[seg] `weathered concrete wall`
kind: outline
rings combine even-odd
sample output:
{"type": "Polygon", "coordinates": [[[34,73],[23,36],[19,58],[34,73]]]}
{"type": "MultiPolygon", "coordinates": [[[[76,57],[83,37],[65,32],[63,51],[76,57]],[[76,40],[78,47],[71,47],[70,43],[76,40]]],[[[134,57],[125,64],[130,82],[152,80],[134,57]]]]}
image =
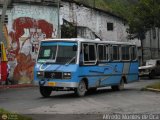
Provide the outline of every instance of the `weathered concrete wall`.
{"type": "MultiPolygon", "coordinates": [[[[33,81],[33,67],[35,63],[35,59],[37,55],[38,46],[40,41],[45,38],[52,38],[57,36],[58,21],[57,12],[57,8],[53,6],[32,5],[30,4],[22,4],[14,3],[12,8],[7,11],[8,19],[8,23],[5,27],[6,31],[5,35],[8,42],[8,48],[7,53],[10,65],[11,65],[11,71],[10,78],[19,81],[19,83],[24,83],[33,81]]],[[[97,11],[93,9],[78,5],[74,3],[62,2],[62,6],[60,10],[60,22],[62,26],[62,19],[72,22],[77,26],[88,28],[85,32],[88,38],[93,35],[92,31],[104,40],[127,41],[127,36],[126,29],[127,27],[122,20],[114,16],[108,14],[104,12],[97,11]],[[113,31],[107,31],[107,22],[113,23],[113,31]]],[[[79,28],[79,32],[83,32],[80,30],[79,28]]]]}
{"type": "Polygon", "coordinates": [[[33,69],[38,50],[39,43],[41,39],[47,38],[51,38],[56,37],[57,33],[57,28],[58,24],[57,19],[58,21],[57,14],[57,8],[49,6],[40,6],[25,4],[14,4],[12,9],[11,7],[11,9],[7,11],[8,19],[8,24],[6,24],[6,31],[8,43],[8,59],[12,69],[11,68],[11,72],[10,76],[15,80],[20,82],[18,83],[22,83],[31,82],[33,79],[33,69]]]}
{"type": "Polygon", "coordinates": [[[156,28],[155,30],[148,31],[146,34],[146,38],[147,39],[143,40],[143,47],[144,49],[143,48],[144,57],[144,61],[148,60],[149,59],[160,59],[160,52],[159,54],[160,50],[160,29],[156,28]]]}
{"type": "Polygon", "coordinates": [[[60,11],[61,23],[62,25],[62,19],[64,19],[70,22],[72,22],[76,24],[74,25],[87,27],[90,29],[94,32],[104,40],[124,41],[127,41],[127,35],[126,30],[127,26],[125,26],[124,22],[120,19],[114,16],[112,16],[104,12],[96,11],[95,9],[84,7],[86,6],[80,5],[75,4],[77,3],[62,2],[62,6],[60,11]],[[113,31],[108,31],[107,28],[107,22],[113,23],[113,31]]]}

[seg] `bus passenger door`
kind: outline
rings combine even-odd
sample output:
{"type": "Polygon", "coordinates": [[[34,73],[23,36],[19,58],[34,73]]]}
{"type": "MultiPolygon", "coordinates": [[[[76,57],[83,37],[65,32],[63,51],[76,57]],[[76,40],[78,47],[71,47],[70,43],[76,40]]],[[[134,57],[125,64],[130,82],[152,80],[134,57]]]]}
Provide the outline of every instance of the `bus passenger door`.
{"type": "Polygon", "coordinates": [[[95,71],[97,68],[97,59],[96,44],[92,43],[82,43],[81,46],[80,57],[79,64],[80,62],[80,67],[79,76],[82,76],[81,80],[83,78],[87,78],[88,80],[88,86],[91,87],[95,87],[96,82],[98,78],[97,73],[95,73],[95,71]]]}

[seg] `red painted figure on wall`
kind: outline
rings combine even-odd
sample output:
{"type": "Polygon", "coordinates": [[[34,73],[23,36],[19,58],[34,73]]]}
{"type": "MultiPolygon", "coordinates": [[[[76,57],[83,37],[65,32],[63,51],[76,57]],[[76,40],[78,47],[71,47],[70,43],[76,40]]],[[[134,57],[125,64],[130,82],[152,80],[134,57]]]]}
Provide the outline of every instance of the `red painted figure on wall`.
{"type": "Polygon", "coordinates": [[[8,52],[8,57],[9,61],[16,61],[16,65],[13,74],[13,79],[16,80],[23,82],[31,82],[33,79],[33,69],[36,56],[40,40],[44,39],[45,38],[52,38],[52,37],[54,33],[55,35],[53,25],[45,20],[39,19],[41,20],[37,20],[29,17],[22,17],[15,19],[12,25],[12,30],[13,31],[9,32],[10,42],[11,46],[8,52]]]}

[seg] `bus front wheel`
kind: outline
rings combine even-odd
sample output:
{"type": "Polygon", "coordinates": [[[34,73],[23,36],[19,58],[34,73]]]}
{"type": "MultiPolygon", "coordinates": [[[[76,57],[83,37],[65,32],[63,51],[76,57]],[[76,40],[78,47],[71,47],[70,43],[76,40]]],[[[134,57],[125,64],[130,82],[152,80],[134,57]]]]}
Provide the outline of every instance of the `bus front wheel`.
{"type": "Polygon", "coordinates": [[[117,85],[111,86],[112,90],[117,91],[123,90],[124,88],[124,80],[122,79],[119,84],[120,85],[117,85]]]}
{"type": "Polygon", "coordinates": [[[50,87],[40,86],[40,92],[43,97],[45,97],[45,98],[50,96],[52,91],[52,88],[50,87]]]}
{"type": "Polygon", "coordinates": [[[87,92],[90,93],[95,93],[97,90],[97,88],[90,88],[90,90],[89,88],[87,92]]]}
{"type": "Polygon", "coordinates": [[[76,88],[75,93],[76,95],[80,97],[84,96],[87,90],[85,81],[83,80],[79,83],[78,88],[76,88]]]}

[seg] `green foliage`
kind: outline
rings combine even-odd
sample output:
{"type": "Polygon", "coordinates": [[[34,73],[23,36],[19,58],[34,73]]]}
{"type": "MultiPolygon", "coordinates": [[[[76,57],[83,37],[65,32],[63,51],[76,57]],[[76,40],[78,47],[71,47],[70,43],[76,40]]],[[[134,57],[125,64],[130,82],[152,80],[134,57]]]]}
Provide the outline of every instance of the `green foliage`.
{"type": "Polygon", "coordinates": [[[127,17],[129,16],[131,12],[130,13],[130,9],[136,2],[137,4],[137,0],[74,0],[76,1],[90,6],[93,7],[101,9],[108,11],[109,11],[116,14],[121,16],[125,18],[129,18],[127,17]]]}
{"type": "Polygon", "coordinates": [[[131,9],[135,3],[134,4],[133,0],[127,1],[129,0],[106,0],[106,2],[109,6],[109,7],[113,13],[115,13],[121,16],[127,20],[131,14],[131,10],[133,9],[131,9]]]}
{"type": "Polygon", "coordinates": [[[160,19],[160,15],[159,17],[160,11],[160,1],[158,0],[139,0],[139,2],[134,6],[132,10],[131,15],[128,20],[130,28],[129,27],[128,31],[132,37],[130,38],[134,38],[137,37],[141,39],[141,40],[144,39],[145,34],[148,30],[153,29],[156,27],[160,27],[160,22],[159,24],[160,19]]]}
{"type": "Polygon", "coordinates": [[[129,36],[130,39],[137,38],[141,39],[141,40],[145,38],[145,34],[148,30],[153,29],[156,27],[160,28],[160,0],[74,0],[85,4],[86,4],[92,7],[95,7],[101,9],[106,10],[121,16],[127,20],[129,25],[129,29],[126,31],[131,34],[129,36]]]}
{"type": "Polygon", "coordinates": [[[109,9],[107,4],[106,4],[105,0],[74,0],[76,1],[90,6],[94,8],[99,8],[104,10],[108,10],[109,9]]]}
{"type": "Polygon", "coordinates": [[[77,33],[76,26],[72,23],[69,22],[65,20],[63,21],[63,25],[61,25],[61,38],[73,38],[77,37],[77,33]]]}

